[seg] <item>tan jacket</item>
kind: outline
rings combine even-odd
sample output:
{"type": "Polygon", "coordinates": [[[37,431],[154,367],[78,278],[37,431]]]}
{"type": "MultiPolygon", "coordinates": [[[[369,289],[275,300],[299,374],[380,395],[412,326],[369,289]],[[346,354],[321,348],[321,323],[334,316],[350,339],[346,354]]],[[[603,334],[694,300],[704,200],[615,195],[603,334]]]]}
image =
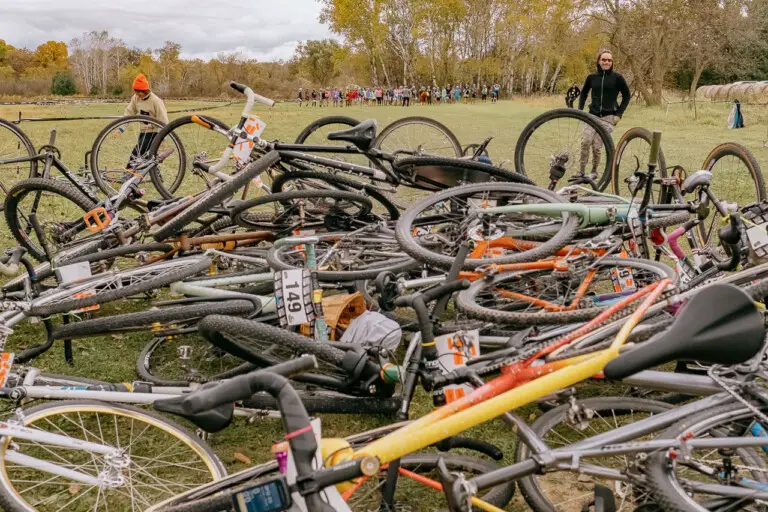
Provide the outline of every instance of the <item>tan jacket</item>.
{"type": "MultiPolygon", "coordinates": [[[[150,92],[149,96],[145,99],[140,99],[138,95],[134,94],[125,110],[124,115],[145,115],[153,118],[165,124],[168,123],[167,111],[163,102],[156,94],[150,92]]],[[[142,125],[140,130],[144,132],[160,131],[152,125],[142,125]]]]}

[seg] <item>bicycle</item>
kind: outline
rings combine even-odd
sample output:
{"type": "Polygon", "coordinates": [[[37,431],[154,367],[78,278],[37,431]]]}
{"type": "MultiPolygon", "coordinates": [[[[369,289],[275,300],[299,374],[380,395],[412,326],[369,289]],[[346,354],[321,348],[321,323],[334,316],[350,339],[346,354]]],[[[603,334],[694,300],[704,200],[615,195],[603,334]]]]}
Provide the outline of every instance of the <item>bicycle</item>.
{"type": "MultiPolygon", "coordinates": [[[[381,466],[433,442],[442,436],[453,435],[471,426],[476,425],[550,392],[567,387],[602,370],[611,378],[620,378],[670,359],[700,357],[703,353],[723,364],[736,364],[751,358],[762,350],[765,331],[761,315],[757,314],[751,299],[741,292],[721,285],[714,285],[692,299],[677,323],[679,329],[672,335],[645,344],[611,361],[628,334],[647,308],[667,284],[663,282],[655,286],[616,339],[611,348],[586,358],[577,358],[559,369],[513,389],[454,413],[455,409],[448,405],[444,418],[416,428],[413,423],[354,452],[343,444],[337,444],[334,456],[326,460],[327,469],[312,469],[306,464],[302,470],[301,457],[312,456],[316,447],[307,419],[294,422],[292,418],[283,417],[285,429],[310,444],[300,447],[298,441],[291,443],[291,450],[296,458],[300,483],[296,485],[287,483],[282,476],[268,478],[265,482],[250,483],[251,489],[267,485],[284,486],[307,501],[309,510],[331,510],[328,505],[316,499],[317,491],[328,485],[376,475],[381,466]],[[711,305],[715,296],[723,300],[726,294],[735,310],[721,311],[716,320],[723,320],[733,313],[739,315],[739,321],[728,322],[729,334],[736,335],[737,329],[742,340],[749,339],[749,347],[741,346],[738,356],[730,349],[724,350],[717,340],[696,338],[690,327],[690,318],[702,314],[700,307],[712,311],[711,305]],[[304,487],[304,482],[315,482],[316,486],[304,487]]],[[[713,443],[686,438],[620,444],[637,437],[643,430],[632,425],[568,448],[553,450],[542,448],[543,458],[531,458],[503,469],[465,481],[447,471],[442,472],[442,486],[451,507],[456,510],[466,510],[470,499],[478,490],[538,472],[543,460],[562,461],[601,455],[610,449],[626,453],[666,450],[688,446],[692,449],[702,446],[733,447],[737,450],[767,445],[764,438],[751,437],[719,438],[713,443]]],[[[197,411],[205,410],[223,402],[222,390],[211,389],[192,396],[155,403],[155,407],[190,418],[197,411]]],[[[260,379],[243,376],[242,381],[250,383],[249,393],[256,389],[267,389],[274,397],[281,388],[284,398],[289,395],[287,383],[271,386],[260,379]]],[[[192,503],[207,495],[202,489],[192,495],[192,503]]],[[[472,503],[487,510],[497,510],[473,498],[472,503]]],[[[235,488],[224,494],[227,499],[244,488],[235,488]]],[[[738,489],[727,485],[725,491],[740,496],[738,489]]],[[[208,503],[215,506],[218,500],[213,496],[208,503]]],[[[281,403],[282,409],[288,406],[286,397],[281,403]]],[[[202,510],[205,499],[196,503],[202,510]]],[[[177,498],[176,504],[185,503],[177,498]]]]}

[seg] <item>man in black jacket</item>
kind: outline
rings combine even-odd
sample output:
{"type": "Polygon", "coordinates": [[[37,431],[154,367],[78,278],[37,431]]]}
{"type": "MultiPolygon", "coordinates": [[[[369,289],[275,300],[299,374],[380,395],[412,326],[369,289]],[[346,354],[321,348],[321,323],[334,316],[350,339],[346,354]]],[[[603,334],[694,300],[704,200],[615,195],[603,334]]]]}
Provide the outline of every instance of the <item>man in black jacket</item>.
{"type": "MultiPolygon", "coordinates": [[[[631,94],[628,86],[623,76],[613,70],[613,57],[610,51],[603,50],[598,53],[597,62],[597,72],[588,76],[581,91],[579,99],[579,109],[583,110],[588,96],[591,91],[591,101],[589,105],[589,112],[600,118],[603,125],[610,134],[623,115],[630,101],[631,94]],[[618,104],[618,95],[621,95],[621,103],[618,104]]],[[[580,170],[582,174],[585,172],[589,157],[590,147],[592,148],[592,175],[597,177],[601,150],[603,145],[602,141],[595,131],[587,124],[583,133],[580,160],[580,170]]]]}
{"type": "Polygon", "coordinates": [[[566,97],[566,104],[568,108],[574,108],[574,102],[580,95],[581,90],[578,87],[576,83],[573,83],[571,87],[567,90],[566,97]]]}

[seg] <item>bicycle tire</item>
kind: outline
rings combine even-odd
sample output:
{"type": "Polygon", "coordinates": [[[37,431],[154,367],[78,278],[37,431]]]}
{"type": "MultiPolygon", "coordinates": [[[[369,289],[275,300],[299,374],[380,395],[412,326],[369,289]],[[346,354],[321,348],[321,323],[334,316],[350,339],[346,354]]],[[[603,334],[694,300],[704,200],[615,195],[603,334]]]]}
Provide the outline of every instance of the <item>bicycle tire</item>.
{"type": "MultiPolygon", "coordinates": [[[[103,304],[134,295],[151,291],[168,285],[209,269],[212,261],[206,257],[196,258],[189,258],[166,261],[119,273],[114,276],[110,276],[110,279],[131,277],[143,273],[162,272],[152,278],[82,298],[72,298],[66,294],[57,296],[58,300],[42,298],[31,305],[30,315],[44,317],[56,314],[63,313],[99,304],[103,304]],[[171,270],[165,269],[171,266],[171,270]]],[[[98,278],[78,285],[78,290],[85,290],[98,286],[101,281],[98,278]]]]}
{"type": "Polygon", "coordinates": [[[154,233],[153,237],[157,242],[161,242],[179,233],[182,229],[225,199],[231,196],[239,189],[245,186],[254,177],[279,161],[279,154],[275,151],[271,151],[252,163],[242,171],[234,175],[231,180],[219,183],[164,225],[154,233]]]}
{"type": "MultiPolygon", "coordinates": [[[[186,171],[187,157],[185,152],[183,156],[185,164],[175,178],[170,186],[166,187],[156,165],[150,171],[150,178],[156,189],[164,199],[173,199],[176,191],[181,185],[186,175],[186,171]]],[[[177,118],[170,122],[155,136],[149,150],[151,156],[156,157],[165,138],[176,129],[187,124],[197,124],[192,121],[192,117],[199,117],[190,115],[177,118]]],[[[228,131],[230,127],[219,120],[205,115],[204,120],[212,125],[216,125],[223,130],[228,131]]],[[[200,130],[207,130],[203,126],[197,125],[200,130]]],[[[180,137],[174,134],[175,139],[180,141],[180,137]]]]}
{"type": "MultiPolygon", "coordinates": [[[[307,391],[297,390],[306,409],[309,414],[361,414],[392,415],[399,410],[402,400],[398,397],[359,397],[327,391],[317,390],[307,391]]],[[[243,407],[261,410],[269,410],[274,411],[278,410],[277,402],[272,396],[260,393],[254,395],[242,403],[243,407]]]]}
{"type": "Polygon", "coordinates": [[[155,252],[166,253],[170,252],[174,249],[172,245],[168,244],[154,243],[146,244],[134,244],[107,249],[86,254],[65,260],[64,263],[71,264],[82,262],[87,262],[91,263],[106,260],[133,255],[142,252],[155,252]]]}
{"type": "MultiPolygon", "coordinates": [[[[410,124],[420,124],[430,126],[443,133],[453,149],[454,155],[457,158],[462,156],[463,150],[460,143],[457,138],[449,128],[443,124],[433,119],[420,116],[412,116],[399,119],[389,124],[379,133],[372,143],[371,147],[377,149],[381,149],[381,145],[385,140],[389,136],[397,129],[410,124]]],[[[396,148],[399,149],[410,149],[408,148],[396,148]]]]}
{"type": "MultiPolygon", "coordinates": [[[[577,400],[576,405],[595,411],[618,411],[645,412],[653,414],[663,413],[674,408],[672,405],[652,400],[629,397],[598,397],[577,400]]],[[[560,509],[548,499],[538,482],[539,476],[530,475],[520,478],[518,483],[522,496],[534,512],[558,512],[560,509]]],[[[554,431],[557,426],[564,421],[568,421],[567,416],[572,405],[568,403],[551,409],[536,419],[530,426],[539,439],[543,440],[548,432],[554,431]]],[[[531,457],[530,449],[522,440],[518,440],[515,455],[515,462],[521,462],[531,457]]]]}
{"type": "MultiPolygon", "coordinates": [[[[99,171],[99,158],[101,148],[107,136],[116,128],[122,125],[136,122],[153,125],[161,130],[164,128],[165,124],[154,118],[143,115],[135,115],[131,116],[126,116],[111,122],[98,134],[91,149],[89,161],[91,173],[94,180],[101,191],[108,196],[114,195],[118,192],[106,182],[99,171]]],[[[171,134],[172,138],[172,142],[175,146],[179,155],[179,168],[182,173],[186,166],[186,157],[182,143],[175,135],[171,134]]]]}
{"type": "MultiPolygon", "coordinates": [[[[331,198],[354,203],[360,208],[360,212],[356,213],[354,218],[365,224],[369,223],[368,215],[373,208],[373,204],[367,197],[357,193],[340,190],[298,190],[288,192],[276,193],[239,202],[230,210],[230,216],[239,225],[247,229],[256,229],[283,232],[287,230],[292,232],[295,225],[283,225],[275,223],[275,215],[270,215],[269,222],[263,223],[263,212],[255,212],[258,216],[252,217],[249,209],[271,203],[287,202],[294,199],[313,198],[331,198]]],[[[324,226],[319,226],[324,230],[324,226]]]]}
{"type": "Polygon", "coordinates": [[[536,117],[524,128],[519,137],[515,148],[514,159],[515,170],[519,173],[528,176],[525,166],[525,148],[535,130],[547,122],[559,118],[568,118],[575,119],[589,125],[599,136],[606,151],[604,168],[602,174],[599,178],[597,184],[600,191],[604,190],[610,182],[615,149],[612,138],[606,131],[597,117],[593,115],[576,109],[562,108],[548,111],[536,117]]]}
{"type": "Polygon", "coordinates": [[[314,355],[319,359],[340,368],[345,352],[327,345],[284,329],[256,321],[219,315],[210,315],[201,320],[198,325],[199,332],[208,340],[213,343],[222,336],[227,334],[238,337],[258,339],[281,347],[285,347],[297,353],[314,355]]]}
{"type": "MultiPolygon", "coordinates": [[[[616,144],[615,153],[611,168],[611,182],[613,194],[620,195],[627,197],[628,189],[626,191],[620,190],[620,186],[623,181],[620,176],[622,158],[627,147],[633,140],[638,139],[643,141],[648,144],[649,150],[652,139],[652,132],[646,128],[640,127],[633,127],[625,132],[616,144]]],[[[658,152],[657,171],[662,178],[667,177],[667,171],[666,162],[662,148],[660,147],[658,152]]],[[[643,170],[643,163],[644,162],[640,162],[640,169],[643,170]]]]}
{"type": "MultiPolygon", "coordinates": [[[[12,158],[22,157],[21,153],[26,152],[26,156],[32,157],[36,155],[36,151],[31,141],[25,133],[12,123],[0,118],[0,131],[7,130],[18,139],[17,147],[20,150],[18,155],[8,155],[12,158]]],[[[0,163],[0,193],[6,194],[19,178],[24,179],[32,178],[37,176],[37,161],[32,161],[18,164],[17,174],[24,172],[25,176],[18,175],[14,181],[10,183],[6,182],[7,176],[5,176],[6,172],[2,167],[4,165],[0,163]],[[30,172],[25,172],[28,164],[30,172]]],[[[0,154],[0,161],[5,157],[0,154]]],[[[0,211],[4,208],[0,203],[0,211]]]]}
{"type": "MultiPolygon", "coordinates": [[[[750,178],[754,188],[755,195],[743,204],[737,204],[740,208],[750,203],[764,201],[766,197],[765,185],[760,166],[753,154],[744,146],[738,143],[732,142],[727,142],[717,146],[711,151],[700,168],[712,172],[719,160],[729,156],[733,156],[740,160],[749,172],[750,178]]],[[[700,243],[705,246],[706,228],[703,221],[696,231],[700,243]]],[[[717,178],[716,170],[713,175],[712,185],[715,185],[717,178]]],[[[721,201],[727,201],[727,198],[717,197],[721,201]]],[[[715,210],[712,215],[719,215],[715,210]]],[[[716,190],[716,186],[711,186],[716,190]]]]}
{"type": "MultiPolygon", "coordinates": [[[[92,414],[112,415],[114,420],[114,429],[118,428],[117,417],[128,419],[133,423],[146,424],[145,431],[151,426],[176,439],[176,444],[185,445],[204,464],[205,470],[210,476],[210,481],[216,481],[227,475],[226,469],[210,447],[187,429],[154,412],[120,404],[110,404],[93,400],[65,400],[45,403],[21,410],[16,419],[23,425],[34,425],[37,420],[41,424],[46,423],[55,428],[55,424],[51,419],[61,415],[72,415],[82,422],[85,415],[92,414]]],[[[0,474],[0,509],[9,512],[36,512],[41,504],[33,506],[23,498],[11,481],[5,461],[5,453],[12,440],[7,436],[0,447],[0,463],[2,467],[0,474]]],[[[139,444],[126,434],[126,439],[130,439],[132,448],[136,451],[134,455],[138,458],[139,444]]],[[[175,493],[167,488],[167,496],[158,497],[158,502],[168,499],[175,493]]],[[[136,467],[139,475],[141,465],[135,459],[129,467],[136,467]]],[[[83,437],[88,441],[94,441],[95,436],[89,438],[83,429],[83,437]]],[[[125,501],[126,494],[123,488],[123,493],[117,492],[125,501]]],[[[189,470],[196,469],[192,465],[194,461],[189,461],[189,470]]],[[[119,434],[116,434],[117,444],[121,445],[119,434]]],[[[59,433],[65,433],[61,429],[53,431],[59,433]]],[[[61,461],[54,459],[59,462],[68,460],[60,457],[61,461]]],[[[98,505],[100,495],[96,497],[98,505]]],[[[129,493],[128,500],[133,500],[129,493]]],[[[51,510],[49,507],[41,510],[51,510]]],[[[159,469],[159,465],[153,467],[159,469]]]]}
{"type": "Polygon", "coordinates": [[[335,124],[347,125],[347,126],[352,127],[357,125],[361,122],[351,117],[343,116],[327,116],[316,120],[311,123],[304,128],[295,139],[294,144],[304,144],[307,139],[313,133],[324,126],[335,124]]]}
{"type": "MultiPolygon", "coordinates": [[[[393,168],[399,173],[405,173],[414,169],[420,166],[426,167],[430,166],[455,168],[464,171],[468,177],[481,179],[473,179],[467,183],[479,181],[491,181],[483,179],[483,174],[487,175],[491,178],[498,178],[505,182],[519,183],[530,185],[537,185],[533,181],[526,176],[519,173],[510,171],[477,161],[456,158],[457,159],[428,156],[418,156],[414,157],[407,157],[397,160],[393,164],[393,168]]],[[[459,185],[458,180],[456,183],[448,184],[443,188],[449,188],[453,186],[459,185]]]]}
{"type": "Polygon", "coordinates": [[[312,171],[297,170],[283,173],[272,181],[272,193],[279,193],[284,192],[283,187],[289,181],[304,179],[315,179],[325,181],[334,186],[344,190],[350,191],[349,189],[364,191],[364,194],[379,203],[386,211],[390,220],[397,220],[400,214],[399,210],[389,199],[385,194],[379,191],[373,186],[366,183],[334,174],[312,171]]]}
{"type": "MultiPolygon", "coordinates": [[[[590,320],[606,309],[609,305],[562,311],[539,311],[528,313],[498,310],[488,308],[477,302],[478,296],[484,291],[518,278],[518,271],[502,274],[490,281],[482,280],[475,281],[468,289],[460,292],[457,296],[455,302],[458,309],[465,312],[470,317],[502,324],[523,325],[527,326],[582,322],[590,320]]],[[[604,257],[599,262],[599,266],[610,268],[614,267],[631,268],[647,271],[656,274],[660,279],[670,279],[674,287],[678,281],[678,277],[675,271],[663,263],[653,261],[628,258],[618,258],[604,257]]]]}
{"type": "MultiPolygon", "coordinates": [[[[42,193],[50,193],[58,195],[66,199],[86,213],[97,206],[81,192],[68,183],[48,178],[32,178],[17,183],[9,190],[5,202],[5,216],[8,227],[16,240],[29,251],[32,256],[39,261],[45,261],[47,257],[44,250],[33,243],[30,235],[24,231],[18,210],[19,204],[28,194],[37,192],[42,193]]],[[[81,229],[86,230],[84,221],[81,229]]]]}
{"type": "Polygon", "coordinates": [[[256,309],[251,301],[235,299],[226,301],[195,303],[152,310],[108,316],[80,321],[59,326],[53,332],[54,339],[69,339],[106,334],[119,330],[134,329],[152,329],[154,323],[165,323],[186,322],[213,314],[230,315],[241,315],[253,313],[256,309]]]}
{"type": "MultiPolygon", "coordinates": [[[[433,205],[453,195],[485,192],[491,190],[503,192],[522,193],[528,194],[548,202],[559,203],[562,199],[549,191],[536,187],[513,183],[480,183],[471,185],[466,185],[438,192],[415,203],[404,212],[397,223],[395,230],[395,237],[401,246],[402,250],[417,260],[439,268],[450,268],[454,261],[453,257],[434,253],[417,242],[412,235],[411,226],[421,212],[433,205]]],[[[507,256],[490,259],[472,258],[467,258],[463,266],[463,270],[473,270],[479,266],[491,263],[513,263],[538,260],[549,256],[568,244],[576,234],[580,222],[577,216],[563,213],[564,222],[558,232],[536,248],[507,256]]]]}
{"type": "MultiPolygon", "coordinates": [[[[670,466],[676,463],[668,459],[666,449],[650,454],[646,464],[646,473],[647,483],[653,497],[662,510],[670,512],[685,512],[710,510],[699,505],[680,484],[674,474],[674,470],[670,471],[670,466]]],[[[729,421],[733,418],[746,417],[754,417],[755,413],[742,404],[734,402],[703,411],[673,425],[658,435],[656,439],[674,439],[682,436],[696,435],[697,428],[715,429],[718,421],[729,421]]],[[[735,449],[735,453],[745,461],[749,477],[765,486],[768,481],[765,476],[766,466],[762,455],[756,454],[751,454],[750,450],[763,450],[759,447],[735,449]],[[762,465],[762,469],[748,470],[762,465]]],[[[749,501],[740,503],[739,510],[744,510],[749,501]]]]}

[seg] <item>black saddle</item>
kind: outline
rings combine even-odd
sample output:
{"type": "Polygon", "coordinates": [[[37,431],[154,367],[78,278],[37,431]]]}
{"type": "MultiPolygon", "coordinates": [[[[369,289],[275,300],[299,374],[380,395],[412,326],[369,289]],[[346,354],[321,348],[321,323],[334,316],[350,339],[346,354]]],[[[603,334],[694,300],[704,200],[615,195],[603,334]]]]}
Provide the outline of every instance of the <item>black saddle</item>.
{"type": "Polygon", "coordinates": [[[643,370],[674,360],[692,360],[707,364],[733,365],[745,362],[756,355],[763,346],[766,332],[763,316],[758,310],[750,296],[736,286],[725,284],[716,284],[703,289],[689,301],[671,327],[661,335],[619,356],[608,363],[604,370],[605,377],[611,379],[621,379],[643,370]]]}
{"type": "Polygon", "coordinates": [[[683,193],[690,193],[702,186],[708,186],[711,182],[713,176],[711,172],[706,170],[699,170],[687,177],[682,184],[683,193]]]}
{"type": "Polygon", "coordinates": [[[367,151],[370,147],[377,135],[377,124],[375,119],[369,119],[345,130],[330,132],[327,136],[328,140],[337,140],[350,142],[363,151],[367,151]]]}

